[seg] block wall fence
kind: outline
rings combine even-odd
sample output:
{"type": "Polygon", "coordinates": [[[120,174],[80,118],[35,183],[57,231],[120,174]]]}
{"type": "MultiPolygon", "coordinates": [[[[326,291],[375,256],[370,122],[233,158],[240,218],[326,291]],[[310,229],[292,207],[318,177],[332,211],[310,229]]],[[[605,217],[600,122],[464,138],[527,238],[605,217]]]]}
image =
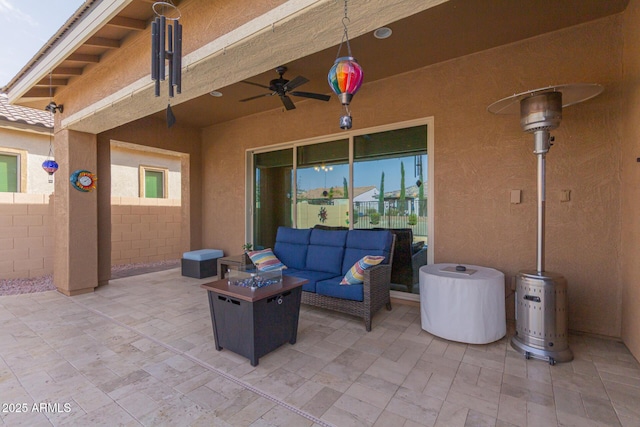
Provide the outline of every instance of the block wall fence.
{"type": "Polygon", "coordinates": [[[46,194],[12,193],[0,193],[0,279],[32,278],[46,275],[52,273],[53,267],[54,246],[53,235],[53,196],[46,194]]]}
{"type": "Polygon", "coordinates": [[[112,197],[111,208],[112,237],[111,260],[112,265],[143,263],[182,258],[180,246],[182,232],[180,199],[153,199],[118,197],[112,197]]]}
{"type": "MultiPolygon", "coordinates": [[[[12,279],[41,277],[53,273],[53,257],[55,249],[53,224],[54,196],[46,194],[0,193],[0,279],[12,279]]],[[[113,197],[111,206],[112,238],[111,265],[144,263],[176,259],[181,257],[180,244],[182,232],[180,199],[149,199],[113,197]]]]}

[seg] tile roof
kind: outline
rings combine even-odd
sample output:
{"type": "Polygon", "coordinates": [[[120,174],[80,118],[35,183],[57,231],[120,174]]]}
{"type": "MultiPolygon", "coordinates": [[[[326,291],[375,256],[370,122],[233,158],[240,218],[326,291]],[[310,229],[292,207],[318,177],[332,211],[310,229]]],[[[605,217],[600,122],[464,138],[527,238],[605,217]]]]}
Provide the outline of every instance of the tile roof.
{"type": "Polygon", "coordinates": [[[51,113],[47,111],[13,105],[9,104],[6,94],[0,94],[0,121],[6,121],[42,127],[49,128],[53,128],[53,119],[51,113]]]}

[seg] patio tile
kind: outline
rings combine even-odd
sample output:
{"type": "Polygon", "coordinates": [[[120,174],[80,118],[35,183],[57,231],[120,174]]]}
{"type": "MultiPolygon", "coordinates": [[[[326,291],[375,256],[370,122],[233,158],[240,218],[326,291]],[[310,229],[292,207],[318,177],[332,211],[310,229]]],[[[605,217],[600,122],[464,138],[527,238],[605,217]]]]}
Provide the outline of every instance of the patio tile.
{"type": "Polygon", "coordinates": [[[554,387],[554,402],[558,412],[561,412],[570,415],[574,415],[586,418],[587,415],[581,394],[579,392],[563,389],[559,387],[554,387]]]}
{"type": "Polygon", "coordinates": [[[443,403],[441,400],[422,394],[418,394],[413,391],[408,389],[400,388],[387,406],[386,410],[396,414],[423,425],[431,426],[435,424],[438,415],[443,403]]]}
{"type": "Polygon", "coordinates": [[[103,406],[108,405],[114,402],[114,400],[96,386],[91,385],[87,385],[79,388],[74,392],[72,393],[71,397],[84,412],[88,413],[102,407],[103,406]]]}
{"type": "Polygon", "coordinates": [[[342,396],[342,393],[329,387],[326,387],[320,384],[314,383],[309,383],[313,390],[320,389],[311,396],[305,398],[306,402],[299,406],[304,410],[317,417],[322,417],[327,410],[332,407],[337,400],[342,396]]]}
{"type": "Polygon", "coordinates": [[[640,426],[640,365],[620,342],[583,335],[570,335],[570,344],[576,359],[552,367],[538,360],[527,360],[509,346],[507,338],[485,345],[469,345],[444,340],[421,330],[419,308],[396,304],[391,312],[382,311],[375,317],[373,330],[367,333],[358,318],[302,305],[297,344],[283,346],[263,357],[256,368],[245,358],[227,350],[215,351],[208,304],[199,280],[181,277],[179,268],[129,279],[118,279],[92,293],[69,298],[54,291],[0,298],[0,397],[21,403],[70,402],[72,411],[65,413],[0,414],[0,425],[96,425],[291,426],[462,426],[469,425],[526,426],[572,425],[581,426],[640,426]]]}
{"type": "Polygon", "coordinates": [[[482,427],[496,426],[496,419],[492,417],[477,411],[469,410],[467,417],[465,421],[465,426],[482,427]]]}
{"type": "MultiPolygon", "coordinates": [[[[268,427],[274,426],[281,427],[299,426],[301,427],[310,426],[314,423],[294,412],[288,410],[278,405],[274,406],[258,420],[250,425],[257,427],[261,426],[268,427]]],[[[242,414],[240,414],[232,418],[232,422],[236,418],[242,414]]],[[[239,426],[247,424],[235,424],[239,426]]]]}
{"type": "Polygon", "coordinates": [[[30,412],[25,413],[15,413],[3,414],[0,418],[3,424],[9,426],[24,427],[50,427],[51,423],[44,413],[30,412]]]}
{"type": "Polygon", "coordinates": [[[497,418],[499,402],[487,400],[477,397],[451,390],[446,397],[447,402],[464,406],[492,417],[497,418]]]}
{"type": "Polygon", "coordinates": [[[407,426],[406,422],[407,422],[406,418],[396,414],[387,411],[383,411],[373,426],[374,427],[402,426],[407,426]]]}
{"type": "Polygon", "coordinates": [[[519,426],[527,426],[527,401],[506,395],[501,395],[498,410],[498,420],[508,424],[519,426]]]}
{"type": "Polygon", "coordinates": [[[461,405],[454,404],[449,402],[444,402],[438,414],[435,424],[436,427],[459,427],[465,426],[468,414],[469,414],[469,409],[461,405]]]}
{"type": "Polygon", "coordinates": [[[80,425],[89,426],[111,426],[115,425],[130,426],[139,426],[140,424],[135,418],[114,402],[114,403],[107,405],[78,417],[73,417],[60,424],[62,426],[76,426],[80,425]]]}
{"type": "Polygon", "coordinates": [[[366,425],[372,425],[381,413],[383,409],[355,397],[345,392],[334,404],[333,407],[341,409],[346,412],[353,415],[356,419],[364,421],[366,425]]]}
{"type": "Polygon", "coordinates": [[[155,411],[159,408],[159,404],[142,392],[133,392],[117,400],[116,403],[135,418],[138,420],[145,415],[151,412],[155,411]]]}

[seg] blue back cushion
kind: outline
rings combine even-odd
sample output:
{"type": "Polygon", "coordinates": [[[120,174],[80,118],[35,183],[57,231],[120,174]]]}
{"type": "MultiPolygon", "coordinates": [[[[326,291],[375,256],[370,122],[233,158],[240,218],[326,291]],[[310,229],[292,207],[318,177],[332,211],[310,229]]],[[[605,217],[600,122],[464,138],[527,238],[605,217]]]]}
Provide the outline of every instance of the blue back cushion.
{"type": "Polygon", "coordinates": [[[307,254],[306,264],[306,268],[310,270],[320,271],[333,273],[337,275],[341,273],[342,264],[344,253],[344,248],[346,241],[348,230],[333,230],[311,229],[310,243],[307,254]]]}
{"type": "Polygon", "coordinates": [[[274,246],[274,253],[279,260],[285,265],[290,268],[301,269],[306,269],[307,252],[309,243],[309,238],[311,233],[311,229],[296,229],[282,226],[277,229],[276,242],[274,246]]]}
{"type": "Polygon", "coordinates": [[[365,230],[351,230],[348,234],[347,238],[343,264],[341,274],[345,275],[355,263],[366,255],[381,256],[385,256],[384,265],[389,263],[391,247],[393,235],[390,231],[384,230],[377,231],[365,230]]]}

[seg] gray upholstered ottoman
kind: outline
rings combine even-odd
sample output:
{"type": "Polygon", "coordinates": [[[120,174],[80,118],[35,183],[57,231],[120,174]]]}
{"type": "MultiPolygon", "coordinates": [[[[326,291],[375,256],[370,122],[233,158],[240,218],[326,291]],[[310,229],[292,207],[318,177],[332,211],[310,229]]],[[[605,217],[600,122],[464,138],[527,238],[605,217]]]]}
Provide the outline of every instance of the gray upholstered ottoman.
{"type": "Polygon", "coordinates": [[[217,259],[223,257],[223,251],[218,249],[202,249],[183,253],[181,262],[182,272],[183,276],[198,278],[198,279],[217,275],[217,259]]]}

